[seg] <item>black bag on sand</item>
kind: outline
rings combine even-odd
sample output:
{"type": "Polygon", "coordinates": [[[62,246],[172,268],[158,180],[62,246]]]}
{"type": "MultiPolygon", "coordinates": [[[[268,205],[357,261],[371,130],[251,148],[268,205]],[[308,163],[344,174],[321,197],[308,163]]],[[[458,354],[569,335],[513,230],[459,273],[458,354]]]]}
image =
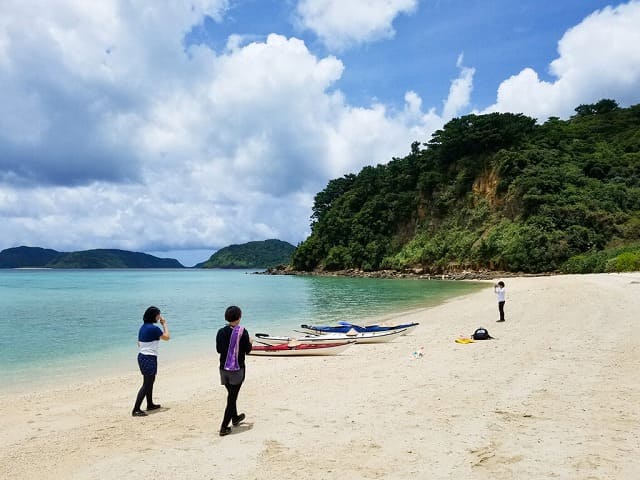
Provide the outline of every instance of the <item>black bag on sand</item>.
{"type": "Polygon", "coordinates": [[[493,338],[485,328],[481,327],[477,329],[476,329],[472,336],[473,340],[482,340],[493,339],[493,338]]]}

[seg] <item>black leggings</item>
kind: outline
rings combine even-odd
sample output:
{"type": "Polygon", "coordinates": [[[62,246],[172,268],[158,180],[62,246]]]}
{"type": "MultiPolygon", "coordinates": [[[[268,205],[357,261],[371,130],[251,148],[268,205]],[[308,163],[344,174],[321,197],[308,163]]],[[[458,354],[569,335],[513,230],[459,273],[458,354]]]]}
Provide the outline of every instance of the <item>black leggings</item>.
{"type": "Polygon", "coordinates": [[[233,385],[226,383],[225,387],[228,393],[227,402],[221,427],[224,428],[229,426],[229,422],[233,419],[238,418],[236,403],[240,389],[243,384],[233,385]]]}
{"type": "Polygon", "coordinates": [[[156,375],[143,375],[143,382],[142,386],[138,392],[134,408],[134,412],[140,410],[143,399],[146,397],[147,403],[147,408],[154,404],[152,398],[153,391],[153,387],[156,375]]]}
{"type": "Polygon", "coordinates": [[[505,320],[504,311],[504,306],[505,302],[503,301],[499,302],[498,301],[498,305],[500,316],[500,320],[503,321],[505,320]]]}

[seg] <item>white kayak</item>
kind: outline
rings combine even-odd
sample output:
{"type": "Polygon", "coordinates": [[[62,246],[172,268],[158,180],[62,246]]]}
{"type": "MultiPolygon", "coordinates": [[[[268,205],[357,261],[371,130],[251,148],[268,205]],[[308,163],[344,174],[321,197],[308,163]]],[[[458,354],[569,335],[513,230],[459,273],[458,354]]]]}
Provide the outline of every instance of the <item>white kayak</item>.
{"type": "Polygon", "coordinates": [[[406,329],[400,329],[396,330],[375,332],[356,332],[353,330],[346,333],[332,333],[313,335],[307,335],[295,338],[282,336],[272,336],[267,334],[259,333],[255,334],[255,338],[254,342],[266,345],[276,345],[285,344],[291,342],[297,342],[311,344],[327,344],[348,341],[354,341],[357,343],[381,343],[388,342],[406,333],[406,329]]]}
{"type": "Polygon", "coordinates": [[[249,355],[268,356],[299,356],[322,355],[337,355],[345,350],[355,342],[347,342],[318,344],[300,343],[293,341],[292,342],[273,345],[254,345],[249,355]]]}

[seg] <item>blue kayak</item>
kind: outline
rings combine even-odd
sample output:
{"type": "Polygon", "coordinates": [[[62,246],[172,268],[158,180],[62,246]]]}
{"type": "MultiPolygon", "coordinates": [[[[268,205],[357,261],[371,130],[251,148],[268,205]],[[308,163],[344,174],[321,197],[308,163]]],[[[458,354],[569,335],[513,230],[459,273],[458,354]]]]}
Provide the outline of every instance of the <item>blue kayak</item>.
{"type": "Polygon", "coordinates": [[[391,331],[401,329],[407,329],[419,325],[419,323],[410,323],[391,326],[372,325],[362,326],[343,321],[340,321],[338,326],[312,325],[302,324],[301,328],[317,333],[346,333],[352,330],[354,330],[359,333],[368,332],[376,332],[391,331]]]}

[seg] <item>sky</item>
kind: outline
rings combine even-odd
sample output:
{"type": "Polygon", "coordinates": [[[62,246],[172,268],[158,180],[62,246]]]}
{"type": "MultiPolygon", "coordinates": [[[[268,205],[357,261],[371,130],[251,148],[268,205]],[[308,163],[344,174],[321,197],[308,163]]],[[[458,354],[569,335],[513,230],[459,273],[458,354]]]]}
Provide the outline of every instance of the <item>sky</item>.
{"type": "Polygon", "coordinates": [[[407,155],[413,141],[427,142],[433,132],[455,117],[471,113],[506,112],[524,113],[542,122],[551,115],[569,119],[578,105],[612,97],[623,107],[640,103],[640,0],[622,2],[511,0],[138,0],[2,0],[0,10],[0,249],[24,245],[71,251],[114,247],[178,259],[187,267],[204,260],[225,245],[276,238],[297,244],[309,236],[312,199],[331,179],[407,155]]]}

